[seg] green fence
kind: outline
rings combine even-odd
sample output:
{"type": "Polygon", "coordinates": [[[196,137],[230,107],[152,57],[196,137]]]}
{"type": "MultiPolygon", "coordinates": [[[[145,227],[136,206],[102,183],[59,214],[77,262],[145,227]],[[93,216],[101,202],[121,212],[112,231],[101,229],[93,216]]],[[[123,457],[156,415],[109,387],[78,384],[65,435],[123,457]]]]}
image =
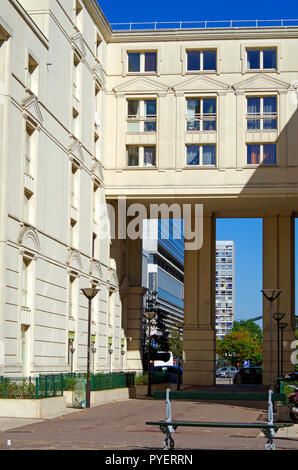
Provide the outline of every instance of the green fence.
{"type": "MultiPolygon", "coordinates": [[[[86,374],[78,373],[68,373],[64,374],[40,374],[39,377],[6,377],[0,376],[0,398],[39,399],[52,397],[63,396],[63,391],[72,391],[77,379],[82,379],[86,380],[86,374]]],[[[133,387],[137,384],[148,384],[148,375],[144,374],[136,375],[136,372],[120,372],[118,373],[106,373],[90,374],[90,381],[91,391],[97,391],[114,389],[119,388],[133,387]]],[[[156,384],[165,383],[169,381],[168,373],[164,372],[151,372],[151,383],[156,384]]]]}
{"type": "MultiPolygon", "coordinates": [[[[134,387],[135,379],[135,372],[123,372],[115,373],[104,373],[90,374],[90,383],[91,391],[96,391],[112,389],[119,388],[134,387]]],[[[64,391],[72,391],[77,380],[80,379],[86,380],[86,373],[65,373],[67,374],[49,375],[40,375],[40,378],[49,377],[55,377],[58,381],[59,377],[62,382],[62,387],[64,391]]]]}
{"type": "MultiPolygon", "coordinates": [[[[168,372],[151,372],[151,384],[157,384],[168,383],[169,381],[169,376],[168,372]]],[[[144,385],[148,384],[148,374],[146,373],[144,374],[137,374],[135,378],[135,384],[138,385],[144,385]]]]}
{"type": "Polygon", "coordinates": [[[30,377],[26,378],[22,377],[6,377],[0,376],[0,398],[21,399],[37,399],[61,396],[63,396],[63,382],[61,377],[55,376],[30,377]]]}

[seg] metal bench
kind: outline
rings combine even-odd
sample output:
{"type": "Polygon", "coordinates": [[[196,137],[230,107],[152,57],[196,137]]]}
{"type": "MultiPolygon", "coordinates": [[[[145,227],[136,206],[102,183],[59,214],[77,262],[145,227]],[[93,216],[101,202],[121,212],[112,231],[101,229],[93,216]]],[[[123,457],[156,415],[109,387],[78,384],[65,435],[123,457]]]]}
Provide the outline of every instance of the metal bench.
{"type": "Polygon", "coordinates": [[[157,425],[165,435],[163,446],[164,449],[174,449],[175,444],[172,435],[178,427],[185,427],[236,428],[259,429],[262,431],[267,440],[265,447],[266,450],[275,450],[274,435],[281,428],[292,426],[292,423],[273,423],[273,403],[276,401],[283,401],[287,397],[283,394],[273,393],[270,389],[268,393],[247,393],[237,392],[233,393],[205,392],[172,392],[169,388],[165,392],[154,392],[154,399],[166,399],[166,417],[164,421],[147,421],[145,425],[157,425]],[[211,400],[212,402],[231,401],[236,401],[240,400],[247,401],[268,401],[268,422],[264,423],[209,422],[191,421],[178,421],[172,420],[171,399],[191,400],[194,401],[211,400]]]}

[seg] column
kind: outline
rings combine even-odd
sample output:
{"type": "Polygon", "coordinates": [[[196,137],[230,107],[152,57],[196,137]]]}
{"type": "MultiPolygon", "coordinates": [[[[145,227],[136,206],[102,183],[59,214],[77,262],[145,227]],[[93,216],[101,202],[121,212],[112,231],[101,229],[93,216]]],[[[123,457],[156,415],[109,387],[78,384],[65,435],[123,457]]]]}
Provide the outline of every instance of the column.
{"type": "Polygon", "coordinates": [[[142,287],[142,240],[140,239],[132,240],[128,239],[127,244],[129,251],[128,263],[129,281],[127,304],[127,369],[133,371],[143,371],[142,360],[142,330],[143,308],[143,297],[147,289],[142,287]]]}
{"type": "Polygon", "coordinates": [[[183,344],[184,351],[183,374],[183,385],[213,385],[215,382],[215,357],[216,353],[215,332],[215,255],[216,251],[215,230],[215,218],[212,216],[204,216],[203,225],[203,244],[200,250],[192,251],[185,251],[184,278],[184,323],[185,321],[183,344]]]}
{"type": "MultiPolygon", "coordinates": [[[[282,321],[288,323],[283,335],[283,371],[286,373],[294,369],[290,356],[293,351],[290,346],[295,337],[295,278],[294,269],[295,265],[294,218],[289,214],[283,215],[271,215],[263,218],[263,289],[277,288],[283,290],[278,299],[273,302],[273,312],[284,312],[285,316],[282,321]]],[[[263,301],[263,384],[268,386],[270,379],[270,310],[269,301],[264,298],[263,301]]],[[[273,380],[277,379],[277,323],[273,318],[273,380]]]]}

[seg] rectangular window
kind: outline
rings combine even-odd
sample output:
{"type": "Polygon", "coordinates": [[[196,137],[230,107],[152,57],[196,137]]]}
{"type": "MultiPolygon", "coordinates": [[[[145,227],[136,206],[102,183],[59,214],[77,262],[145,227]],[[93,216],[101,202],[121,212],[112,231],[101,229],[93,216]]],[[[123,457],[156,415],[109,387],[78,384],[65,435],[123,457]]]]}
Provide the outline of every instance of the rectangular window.
{"type": "Polygon", "coordinates": [[[36,95],[38,95],[38,64],[34,58],[29,54],[28,59],[28,88],[30,91],[36,95]]]}
{"type": "Polygon", "coordinates": [[[127,146],[127,166],[150,167],[154,167],[156,164],[156,146],[127,146]]]}
{"type": "Polygon", "coordinates": [[[26,123],[25,145],[25,173],[29,175],[33,175],[33,164],[35,156],[35,136],[34,131],[35,131],[34,127],[30,125],[28,121],[26,123]]]}
{"type": "Polygon", "coordinates": [[[187,131],[216,131],[216,98],[188,98],[187,101],[187,115],[186,117],[187,123],[186,127],[187,131]]]}
{"type": "Polygon", "coordinates": [[[247,55],[247,70],[276,70],[277,64],[277,51],[275,48],[269,49],[247,49],[246,53],[247,55]]]}
{"type": "Polygon", "coordinates": [[[277,130],[277,98],[273,96],[269,96],[267,97],[247,97],[247,130],[277,130]]]}
{"type": "Polygon", "coordinates": [[[156,132],[156,100],[149,99],[147,100],[127,100],[127,132],[156,132]]]}
{"type": "Polygon", "coordinates": [[[216,145],[186,145],[186,161],[188,166],[193,165],[201,166],[205,166],[209,165],[214,166],[216,162],[216,145]]]}
{"type": "Polygon", "coordinates": [[[205,70],[216,71],[216,50],[188,50],[187,53],[187,71],[200,71],[205,70]]]}
{"type": "Polygon", "coordinates": [[[260,164],[265,164],[274,165],[277,163],[277,159],[276,144],[268,143],[270,144],[247,144],[247,164],[255,165],[260,164]]]}
{"type": "Polygon", "coordinates": [[[157,72],[157,53],[154,51],[149,51],[147,52],[128,52],[128,72],[134,73],[149,72],[157,72]]]}

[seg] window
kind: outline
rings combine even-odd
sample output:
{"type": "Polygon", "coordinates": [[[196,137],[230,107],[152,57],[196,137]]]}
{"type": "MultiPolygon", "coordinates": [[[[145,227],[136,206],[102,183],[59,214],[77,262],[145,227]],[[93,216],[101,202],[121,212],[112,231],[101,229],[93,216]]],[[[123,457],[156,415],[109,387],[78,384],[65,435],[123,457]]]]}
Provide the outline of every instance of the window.
{"type": "Polygon", "coordinates": [[[99,222],[99,215],[100,211],[99,207],[100,203],[100,192],[99,190],[100,186],[98,182],[96,180],[93,184],[93,221],[96,226],[99,222]]]}
{"type": "Polygon", "coordinates": [[[70,319],[75,317],[75,313],[77,306],[77,279],[76,274],[71,273],[69,277],[69,287],[68,285],[69,290],[68,295],[69,293],[69,315],[70,319]]]}
{"type": "Polygon", "coordinates": [[[33,165],[35,154],[35,137],[34,132],[35,130],[33,126],[32,127],[28,121],[26,123],[25,144],[25,171],[28,175],[32,175],[33,171],[33,165]]]}
{"type": "Polygon", "coordinates": [[[271,49],[247,49],[246,54],[247,52],[247,70],[276,70],[277,63],[276,56],[277,56],[275,47],[271,49]]]}
{"type": "Polygon", "coordinates": [[[24,221],[25,221],[30,224],[34,223],[33,222],[33,194],[29,189],[25,188],[24,189],[23,209],[23,215],[24,221]]]}
{"type": "Polygon", "coordinates": [[[216,50],[188,50],[187,53],[187,71],[216,71],[216,50]]]}
{"type": "Polygon", "coordinates": [[[146,52],[128,52],[128,72],[134,73],[147,72],[157,72],[157,53],[153,51],[146,52]]]}
{"type": "Polygon", "coordinates": [[[82,33],[83,17],[83,8],[79,0],[75,0],[75,25],[82,33]]]}
{"type": "Polygon", "coordinates": [[[156,156],[156,150],[155,146],[127,146],[127,165],[130,166],[147,167],[151,167],[155,166],[156,156]]]}
{"type": "Polygon", "coordinates": [[[247,130],[277,130],[277,101],[276,97],[272,96],[266,97],[247,97],[247,130]]]}
{"type": "Polygon", "coordinates": [[[187,131],[216,131],[216,98],[187,98],[187,114],[186,118],[187,122],[186,127],[187,131]]]}
{"type": "Polygon", "coordinates": [[[216,145],[186,145],[186,155],[187,165],[196,165],[200,166],[211,165],[215,165],[216,159],[216,145]]]}
{"type": "Polygon", "coordinates": [[[29,90],[36,95],[38,94],[38,64],[36,60],[29,54],[28,59],[28,76],[27,74],[28,80],[28,85],[27,85],[29,90]]]}
{"type": "Polygon", "coordinates": [[[73,96],[76,100],[80,101],[80,61],[76,54],[74,54],[73,73],[73,96]]]}
{"type": "Polygon", "coordinates": [[[273,165],[277,163],[276,144],[269,143],[267,144],[247,144],[247,164],[256,165],[261,163],[266,164],[273,165]]]}
{"type": "Polygon", "coordinates": [[[29,299],[31,290],[31,259],[24,257],[23,256],[22,262],[21,283],[21,294],[22,292],[21,305],[23,307],[28,308],[30,307],[30,303],[29,299]]]}
{"type": "Polygon", "coordinates": [[[100,35],[97,32],[96,35],[96,57],[99,58],[100,56],[100,47],[102,43],[102,39],[100,35]]]}
{"type": "Polygon", "coordinates": [[[156,100],[152,99],[144,100],[133,100],[129,99],[127,102],[127,132],[156,132],[156,100]]]}

